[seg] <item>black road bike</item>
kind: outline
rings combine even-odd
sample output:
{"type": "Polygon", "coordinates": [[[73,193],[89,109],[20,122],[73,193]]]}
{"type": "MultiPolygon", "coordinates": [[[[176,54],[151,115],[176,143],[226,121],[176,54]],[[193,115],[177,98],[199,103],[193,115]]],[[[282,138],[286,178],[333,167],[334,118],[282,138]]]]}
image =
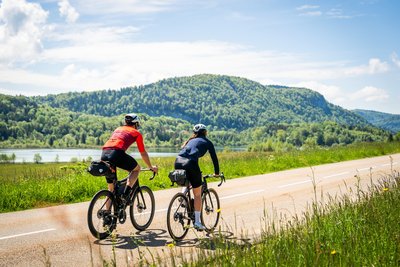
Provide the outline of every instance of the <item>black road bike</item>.
{"type": "MultiPolygon", "coordinates": [[[[111,234],[116,228],[118,223],[122,224],[126,222],[127,216],[126,208],[129,206],[129,216],[132,224],[137,230],[142,231],[148,228],[153,220],[155,209],[155,199],[152,191],[148,186],[139,186],[139,178],[133,187],[128,201],[124,201],[122,198],[123,192],[127,182],[128,176],[122,180],[114,180],[114,192],[104,189],[97,192],[93,197],[89,205],[87,217],[88,226],[91,233],[95,238],[104,239],[111,235],[111,234]]],[[[149,169],[141,169],[141,171],[152,171],[149,169]]],[[[155,174],[154,171],[150,181],[154,178],[155,174]]]]}
{"type": "MultiPolygon", "coordinates": [[[[179,192],[173,196],[169,204],[167,215],[167,226],[170,236],[176,241],[182,240],[188,232],[191,221],[194,225],[195,220],[194,211],[194,200],[191,195],[192,186],[189,183],[184,193],[179,192]]],[[[212,175],[203,176],[202,191],[201,195],[202,199],[201,221],[207,232],[213,231],[217,226],[220,216],[221,211],[219,198],[217,192],[213,189],[208,187],[207,182],[207,178],[216,177],[212,175]]],[[[220,177],[221,181],[218,185],[220,187],[225,180],[224,174],[222,173],[217,177],[220,177]]]]}

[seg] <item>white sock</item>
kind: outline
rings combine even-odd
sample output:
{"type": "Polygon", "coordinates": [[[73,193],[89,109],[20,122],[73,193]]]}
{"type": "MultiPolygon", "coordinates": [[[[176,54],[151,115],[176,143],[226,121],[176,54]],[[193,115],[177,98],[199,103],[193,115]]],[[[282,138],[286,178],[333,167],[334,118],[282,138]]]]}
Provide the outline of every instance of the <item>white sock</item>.
{"type": "Polygon", "coordinates": [[[195,211],[195,223],[200,223],[200,216],[201,212],[199,211],[195,211]]]}

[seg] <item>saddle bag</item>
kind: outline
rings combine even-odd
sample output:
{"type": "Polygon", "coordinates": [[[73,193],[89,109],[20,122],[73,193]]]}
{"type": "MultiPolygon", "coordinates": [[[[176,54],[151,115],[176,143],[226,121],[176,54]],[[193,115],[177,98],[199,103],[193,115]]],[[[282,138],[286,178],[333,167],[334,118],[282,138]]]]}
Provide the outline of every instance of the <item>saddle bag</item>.
{"type": "Polygon", "coordinates": [[[188,182],[186,175],[186,170],[182,169],[178,169],[171,171],[168,176],[172,183],[173,186],[175,182],[177,184],[180,186],[184,186],[187,185],[187,180],[188,182]]]}
{"type": "Polygon", "coordinates": [[[88,172],[94,176],[105,176],[112,173],[112,169],[109,163],[99,160],[94,160],[96,161],[92,161],[90,165],[87,170],[88,170],[88,172]]]}

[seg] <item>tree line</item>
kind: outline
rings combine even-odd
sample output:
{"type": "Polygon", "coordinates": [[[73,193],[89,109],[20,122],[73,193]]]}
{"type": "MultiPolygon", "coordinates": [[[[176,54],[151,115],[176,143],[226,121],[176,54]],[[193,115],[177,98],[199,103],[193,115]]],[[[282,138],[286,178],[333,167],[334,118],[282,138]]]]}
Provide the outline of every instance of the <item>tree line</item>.
{"type": "MultiPolygon", "coordinates": [[[[37,104],[33,99],[21,96],[16,97],[0,95],[0,104],[2,108],[0,112],[0,147],[7,148],[41,147],[56,148],[97,147],[103,145],[115,128],[123,124],[123,114],[107,117],[70,111],[64,108],[57,108],[51,107],[46,104],[37,104]]],[[[209,137],[218,146],[226,147],[249,146],[250,150],[257,151],[261,150],[266,151],[304,147],[323,146],[344,145],[356,142],[363,142],[393,140],[400,139],[399,135],[394,136],[385,131],[369,125],[344,125],[331,121],[327,121],[319,123],[267,123],[262,126],[253,127],[242,131],[231,129],[224,130],[214,126],[209,126],[209,137]]],[[[192,124],[186,120],[163,116],[155,117],[144,114],[139,114],[142,121],[141,131],[148,146],[158,146],[179,147],[191,134],[192,124]]]]}

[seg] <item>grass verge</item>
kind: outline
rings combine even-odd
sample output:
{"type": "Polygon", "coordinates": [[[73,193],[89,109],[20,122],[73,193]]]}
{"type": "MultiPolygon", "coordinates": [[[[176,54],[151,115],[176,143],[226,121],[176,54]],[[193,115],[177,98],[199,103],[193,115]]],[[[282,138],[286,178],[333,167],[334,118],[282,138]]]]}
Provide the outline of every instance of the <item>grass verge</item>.
{"type": "Polygon", "coordinates": [[[182,266],[330,266],[400,266],[400,210],[396,207],[400,206],[400,177],[398,172],[393,172],[376,185],[371,185],[369,189],[365,191],[358,190],[352,195],[346,195],[339,200],[333,200],[321,206],[315,201],[311,208],[303,216],[291,218],[290,223],[278,226],[273,223],[266,228],[261,238],[251,244],[234,244],[222,237],[204,241],[211,250],[202,250],[196,259],[183,261],[182,266]]]}
{"type": "MultiPolygon", "coordinates": [[[[8,212],[46,206],[85,201],[90,199],[98,190],[106,188],[105,177],[94,177],[85,171],[89,163],[58,163],[38,164],[26,163],[24,164],[0,164],[0,212],[8,212]]],[[[225,152],[219,154],[221,169],[228,179],[246,176],[273,172],[293,168],[310,166],[347,160],[391,154],[400,152],[400,142],[392,142],[388,143],[360,143],[345,147],[337,147],[326,149],[320,149],[274,153],[244,152],[225,152]]],[[[174,158],[153,158],[152,162],[160,167],[159,175],[152,181],[147,180],[148,172],[140,175],[140,183],[147,185],[153,190],[169,188],[171,183],[167,176],[169,171],[173,169],[174,158]]],[[[212,163],[208,156],[201,159],[200,166],[204,173],[213,173],[212,163]]],[[[124,177],[127,172],[119,170],[118,177],[124,177]]]]}

